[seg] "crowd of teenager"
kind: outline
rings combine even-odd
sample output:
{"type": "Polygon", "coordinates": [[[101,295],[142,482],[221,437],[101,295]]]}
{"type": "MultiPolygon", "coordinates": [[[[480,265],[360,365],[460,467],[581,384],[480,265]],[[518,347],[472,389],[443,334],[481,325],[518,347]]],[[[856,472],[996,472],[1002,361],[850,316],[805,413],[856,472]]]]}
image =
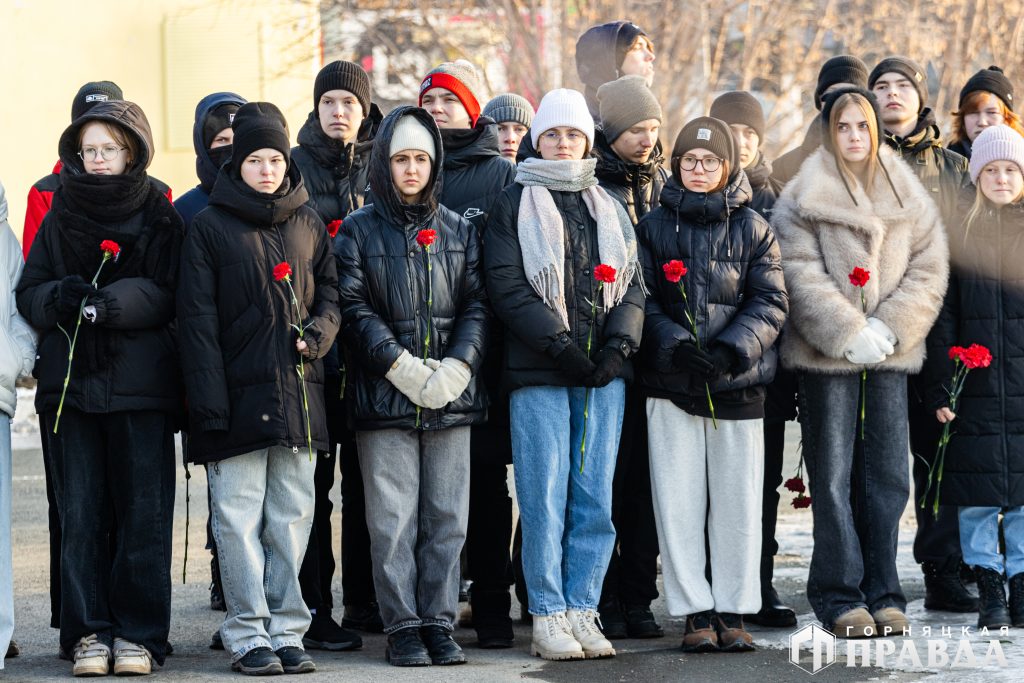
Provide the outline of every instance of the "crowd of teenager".
{"type": "MultiPolygon", "coordinates": [[[[53,172],[32,186],[20,250],[0,191],[0,276],[9,286],[0,301],[0,409],[13,417],[18,377],[34,375],[49,507],[51,624],[75,676],[147,674],[170,654],[172,520],[176,477],[174,434],[180,431],[186,461],[207,470],[212,608],[227,611],[210,647],[228,651],[234,671],[259,675],[315,671],[309,650],[354,650],[363,645],[358,631],[387,634],[386,661],[395,666],[453,665],[467,660],[452,634],[458,623],[474,628],[480,648],[513,647],[512,593],[532,626],[531,654],[553,660],[614,657],[614,639],[664,637],[652,611],[660,556],[667,613],[685,621],[684,652],[754,650],[747,623],[787,629],[797,618],[772,587],[786,422],[799,419],[814,527],[807,595],[816,617],[840,638],[902,633],[909,624],[896,561],[899,521],[911,495],[919,500],[914,555],[924,574],[927,609],[978,613],[979,627],[1024,626],[1024,259],[1024,128],[1014,110],[1013,84],[993,65],[966,80],[945,141],[929,101],[927,72],[909,57],[889,56],[870,69],[854,55],[828,58],[813,86],[817,114],[800,145],[772,163],[761,151],[769,132],[760,101],[748,91],[725,92],[663,147],[661,106],[653,94],[656,46],[635,23],[617,21],[589,28],[577,42],[577,70],[585,90],[553,89],[535,107],[514,92],[485,100],[479,76],[469,61],[444,62],[423,76],[416,104],[381,113],[364,70],[352,62],[332,61],[315,76],[311,110],[291,147],[288,122],[276,106],[220,91],[200,100],[194,117],[197,185],[171,204],[171,189],[147,173],[155,148],[147,115],[110,81],[89,82],[76,94],[53,172]],[[992,350],[991,364],[967,375],[961,405],[950,401],[951,347],[975,343],[992,350]],[[340,473],[342,612],[335,618],[331,489],[340,473]],[[939,487],[929,486],[944,424],[956,420],[939,487]],[[508,464],[514,473],[519,528],[507,484],[508,464]]],[[[15,656],[10,542],[11,454],[8,420],[0,420],[0,649],[15,656]]]]}

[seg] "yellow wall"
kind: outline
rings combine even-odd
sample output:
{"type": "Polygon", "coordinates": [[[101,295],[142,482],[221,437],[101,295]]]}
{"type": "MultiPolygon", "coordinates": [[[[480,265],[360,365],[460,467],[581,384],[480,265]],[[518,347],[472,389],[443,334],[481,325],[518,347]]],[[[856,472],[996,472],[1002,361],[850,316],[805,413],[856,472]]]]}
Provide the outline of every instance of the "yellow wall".
{"type": "Polygon", "coordinates": [[[10,206],[10,223],[16,235],[21,236],[27,193],[32,184],[51,170],[57,158],[57,140],[70,121],[70,103],[81,84],[96,80],[113,80],[123,89],[126,98],[142,106],[152,127],[156,152],[149,173],[169,183],[177,197],[196,184],[191,134],[195,105],[202,96],[217,90],[234,91],[248,99],[275,102],[287,116],[293,141],[312,104],[313,81],[320,65],[319,2],[307,0],[0,0],[0,175],[10,206]]]}

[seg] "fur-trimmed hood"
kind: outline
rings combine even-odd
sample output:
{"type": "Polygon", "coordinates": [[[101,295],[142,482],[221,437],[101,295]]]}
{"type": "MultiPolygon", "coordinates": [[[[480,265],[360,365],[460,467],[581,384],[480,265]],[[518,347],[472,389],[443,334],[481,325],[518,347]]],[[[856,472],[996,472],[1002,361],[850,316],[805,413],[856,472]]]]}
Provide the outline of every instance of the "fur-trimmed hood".
{"type": "Polygon", "coordinates": [[[880,170],[867,190],[854,183],[847,188],[840,176],[834,156],[822,147],[810,155],[774,205],[772,222],[781,247],[787,288],[791,299],[790,319],[783,337],[782,358],[786,367],[835,374],[857,373],[863,368],[846,361],[844,353],[853,339],[866,324],[869,316],[882,320],[898,337],[895,354],[868,368],[915,372],[921,368],[925,353],[924,340],[938,314],[947,285],[948,271],[948,249],[945,230],[937,207],[910,168],[894,152],[883,146],[878,155],[889,176],[880,170]],[[861,306],[861,289],[850,284],[848,275],[856,266],[870,271],[871,277],[863,290],[867,312],[861,306]]]}

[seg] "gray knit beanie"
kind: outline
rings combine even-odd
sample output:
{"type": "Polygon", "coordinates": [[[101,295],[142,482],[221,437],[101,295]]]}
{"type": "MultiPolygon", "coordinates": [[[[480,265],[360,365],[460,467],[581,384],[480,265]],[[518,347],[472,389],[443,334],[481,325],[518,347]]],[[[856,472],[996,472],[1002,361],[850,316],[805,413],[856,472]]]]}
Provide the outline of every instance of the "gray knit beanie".
{"type": "Polygon", "coordinates": [[[662,112],[661,107],[641,76],[628,75],[602,85],[597,90],[601,126],[607,141],[612,143],[624,132],[637,123],[651,119],[662,121],[662,112]]]}
{"type": "Polygon", "coordinates": [[[483,109],[482,114],[490,118],[499,124],[508,122],[517,123],[529,128],[532,123],[535,112],[528,100],[520,95],[513,93],[503,93],[490,100],[483,109]]]}

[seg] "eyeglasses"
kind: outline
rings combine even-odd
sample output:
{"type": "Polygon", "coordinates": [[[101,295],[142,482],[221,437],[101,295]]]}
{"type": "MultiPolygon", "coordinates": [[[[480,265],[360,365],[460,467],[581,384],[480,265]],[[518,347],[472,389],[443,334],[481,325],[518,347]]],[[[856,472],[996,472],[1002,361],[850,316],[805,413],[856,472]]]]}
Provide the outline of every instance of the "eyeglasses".
{"type": "Polygon", "coordinates": [[[83,161],[96,161],[97,157],[101,157],[105,161],[113,161],[123,151],[127,149],[123,147],[105,146],[100,148],[92,147],[88,147],[84,148],[77,153],[83,161]]]}
{"type": "Polygon", "coordinates": [[[564,138],[572,145],[580,144],[586,141],[586,136],[580,131],[573,130],[563,135],[553,130],[548,130],[541,135],[541,138],[552,143],[558,143],[564,138]]]}
{"type": "Polygon", "coordinates": [[[721,158],[712,156],[701,159],[690,155],[683,155],[680,160],[680,168],[684,171],[693,171],[699,163],[705,172],[711,173],[717,171],[720,167],[723,161],[721,158]]]}

